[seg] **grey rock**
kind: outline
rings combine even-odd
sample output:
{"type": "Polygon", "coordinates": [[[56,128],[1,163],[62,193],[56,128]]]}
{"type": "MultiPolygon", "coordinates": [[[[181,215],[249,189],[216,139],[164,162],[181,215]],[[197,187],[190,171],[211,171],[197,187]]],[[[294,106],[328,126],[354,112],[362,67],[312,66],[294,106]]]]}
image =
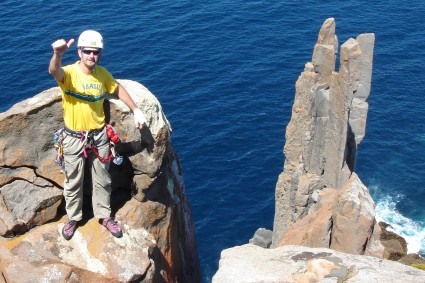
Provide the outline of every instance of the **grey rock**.
{"type": "Polygon", "coordinates": [[[425,282],[425,272],[418,269],[401,264],[397,262],[381,259],[375,257],[347,254],[324,248],[311,248],[299,246],[286,246],[273,249],[265,249],[254,245],[248,244],[227,249],[222,251],[219,263],[219,269],[212,279],[212,283],[243,282],[260,282],[264,283],[279,282],[315,282],[380,283],[402,282],[407,283],[425,282]]]}
{"type": "Polygon", "coordinates": [[[283,171],[278,178],[275,195],[275,212],[272,247],[277,247],[288,243],[330,248],[356,254],[372,254],[376,256],[382,256],[383,247],[379,242],[376,225],[374,203],[367,189],[355,173],[358,146],[365,136],[366,122],[372,70],[374,39],[374,34],[362,34],[355,39],[351,38],[341,45],[340,52],[339,72],[335,72],[335,60],[338,49],[338,42],[335,33],[335,20],[331,18],[324,22],[313,50],[312,62],[308,62],[296,83],[296,90],[291,119],[286,130],[286,142],[284,147],[285,161],[283,171]],[[324,198],[320,198],[321,192],[327,189],[336,189],[339,193],[323,193],[324,198]],[[305,236],[296,237],[297,233],[305,236]]]}
{"type": "Polygon", "coordinates": [[[259,246],[263,248],[268,248],[271,246],[272,240],[272,231],[264,228],[259,228],[255,233],[253,237],[249,241],[249,243],[255,245],[259,246]]]}
{"type": "Polygon", "coordinates": [[[10,223],[5,231],[2,232],[3,235],[13,232],[21,233],[37,225],[43,224],[57,216],[57,209],[61,202],[62,196],[62,190],[41,179],[41,181],[32,183],[21,180],[17,180],[0,188],[0,195],[3,199],[0,199],[0,210],[2,217],[0,218],[5,223],[10,223]],[[16,229],[20,227],[19,231],[16,229]]]}

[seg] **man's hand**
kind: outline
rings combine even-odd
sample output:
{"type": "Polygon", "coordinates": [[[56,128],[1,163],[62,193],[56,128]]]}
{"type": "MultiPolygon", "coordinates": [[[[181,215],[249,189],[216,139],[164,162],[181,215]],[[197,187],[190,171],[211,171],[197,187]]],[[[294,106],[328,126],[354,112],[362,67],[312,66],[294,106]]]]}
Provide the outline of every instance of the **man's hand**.
{"type": "Polygon", "coordinates": [[[136,127],[136,128],[141,129],[143,129],[143,126],[146,121],[146,119],[143,113],[139,108],[135,108],[133,111],[134,119],[136,127]]]}
{"type": "Polygon", "coordinates": [[[54,53],[51,58],[49,65],[49,73],[59,82],[63,82],[64,76],[65,75],[64,71],[61,66],[62,54],[66,52],[72,44],[74,41],[74,39],[70,39],[67,44],[64,39],[60,39],[55,41],[52,45],[52,46],[54,53]]]}
{"type": "Polygon", "coordinates": [[[73,43],[74,41],[74,39],[70,39],[68,42],[68,43],[63,39],[58,39],[60,40],[56,40],[52,45],[55,54],[56,54],[60,55],[66,52],[70,47],[73,43]]]}

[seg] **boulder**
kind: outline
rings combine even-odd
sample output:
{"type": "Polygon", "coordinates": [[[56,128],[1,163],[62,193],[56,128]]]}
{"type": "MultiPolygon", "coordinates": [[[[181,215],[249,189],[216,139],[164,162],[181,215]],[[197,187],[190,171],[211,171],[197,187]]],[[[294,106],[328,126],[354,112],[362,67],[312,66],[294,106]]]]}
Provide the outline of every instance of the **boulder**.
{"type": "Polygon", "coordinates": [[[405,239],[397,234],[388,229],[393,228],[389,224],[382,222],[378,222],[381,229],[380,240],[384,248],[384,258],[397,261],[403,257],[407,256],[407,243],[405,239]]]}
{"type": "Polygon", "coordinates": [[[121,166],[111,163],[112,193],[111,202],[114,215],[123,228],[124,236],[119,239],[115,238],[92,216],[90,203],[91,187],[89,170],[84,187],[84,218],[71,241],[65,241],[60,233],[66,219],[62,195],[64,176],[55,162],[56,152],[53,139],[54,132],[63,126],[60,90],[55,87],[19,103],[0,115],[0,283],[3,277],[8,282],[41,282],[52,281],[83,282],[89,280],[103,282],[156,282],[161,281],[200,282],[200,274],[194,225],[189,204],[184,192],[184,183],[179,159],[171,144],[172,129],[156,97],[139,83],[127,80],[119,80],[148,119],[142,132],[135,128],[131,111],[119,100],[111,96],[105,103],[106,121],[114,127],[122,141],[114,146],[124,160],[121,166]]]}
{"type": "Polygon", "coordinates": [[[375,219],[374,202],[368,193],[367,189],[361,182],[357,175],[354,173],[342,191],[334,188],[324,188],[318,192],[317,201],[311,206],[307,215],[292,224],[288,228],[283,235],[280,242],[275,246],[292,245],[304,245],[310,247],[327,247],[338,251],[355,254],[360,254],[373,255],[378,257],[382,257],[382,247],[379,241],[380,230],[375,223],[375,219]],[[366,229],[372,227],[372,230],[366,229]]]}
{"type": "Polygon", "coordinates": [[[265,248],[269,248],[271,246],[272,240],[272,231],[264,228],[259,228],[255,233],[252,239],[249,240],[249,243],[252,244],[265,248]]]}
{"type": "Polygon", "coordinates": [[[333,211],[333,221],[332,234],[330,244],[330,248],[335,250],[353,254],[361,254],[368,253],[368,247],[371,243],[371,239],[376,226],[375,213],[375,205],[367,189],[354,172],[340,192],[340,195],[333,211]]]}

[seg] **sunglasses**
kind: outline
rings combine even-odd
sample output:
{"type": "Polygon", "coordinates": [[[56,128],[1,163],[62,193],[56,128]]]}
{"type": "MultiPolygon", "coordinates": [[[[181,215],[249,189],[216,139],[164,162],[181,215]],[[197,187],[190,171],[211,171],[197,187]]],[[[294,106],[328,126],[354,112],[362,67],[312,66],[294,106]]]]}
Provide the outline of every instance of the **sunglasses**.
{"type": "Polygon", "coordinates": [[[95,56],[100,54],[101,52],[101,50],[100,49],[96,50],[90,50],[82,48],[81,50],[84,54],[89,55],[90,55],[92,52],[94,56],[95,54],[95,56]]]}

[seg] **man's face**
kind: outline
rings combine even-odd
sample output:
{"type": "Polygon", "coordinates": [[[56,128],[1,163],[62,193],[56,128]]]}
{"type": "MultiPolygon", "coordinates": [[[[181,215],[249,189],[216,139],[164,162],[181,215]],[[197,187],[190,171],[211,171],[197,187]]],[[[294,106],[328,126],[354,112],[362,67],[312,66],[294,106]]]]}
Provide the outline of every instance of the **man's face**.
{"type": "Polygon", "coordinates": [[[102,51],[102,49],[90,47],[81,47],[78,52],[82,63],[89,68],[92,69],[98,64],[102,51]]]}

